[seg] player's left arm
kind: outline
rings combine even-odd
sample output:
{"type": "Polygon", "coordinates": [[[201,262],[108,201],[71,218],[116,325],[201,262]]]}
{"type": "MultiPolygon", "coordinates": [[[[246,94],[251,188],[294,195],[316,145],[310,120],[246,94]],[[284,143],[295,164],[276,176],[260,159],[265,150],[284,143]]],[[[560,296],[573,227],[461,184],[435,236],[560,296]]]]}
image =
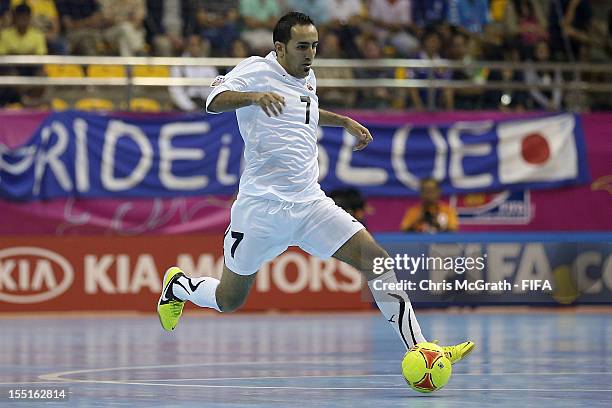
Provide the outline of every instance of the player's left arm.
{"type": "Polygon", "coordinates": [[[366,128],[356,121],[346,116],[336,114],[332,112],[321,109],[319,109],[319,126],[336,126],[343,127],[358,140],[354,147],[354,150],[363,150],[373,139],[368,129],[366,128]]]}

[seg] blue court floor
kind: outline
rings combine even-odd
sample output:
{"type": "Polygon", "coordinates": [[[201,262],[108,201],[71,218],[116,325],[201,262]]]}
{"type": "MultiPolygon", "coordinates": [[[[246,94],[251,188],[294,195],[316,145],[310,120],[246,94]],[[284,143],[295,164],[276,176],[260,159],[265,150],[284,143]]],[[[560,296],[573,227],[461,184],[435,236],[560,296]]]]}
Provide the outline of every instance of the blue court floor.
{"type": "Polygon", "coordinates": [[[477,349],[466,361],[458,363],[446,388],[432,395],[422,395],[407,388],[399,371],[404,348],[383,317],[373,313],[304,315],[283,314],[218,316],[210,314],[188,314],[174,333],[163,333],[155,316],[132,317],[0,318],[0,406],[27,407],[31,406],[228,407],[494,407],[612,407],[612,314],[599,313],[497,312],[481,313],[471,310],[460,313],[435,312],[420,314],[420,323],[427,337],[449,344],[472,338],[477,344],[477,349]],[[69,401],[41,404],[8,401],[8,390],[17,388],[66,388],[69,393],[69,401]]]}

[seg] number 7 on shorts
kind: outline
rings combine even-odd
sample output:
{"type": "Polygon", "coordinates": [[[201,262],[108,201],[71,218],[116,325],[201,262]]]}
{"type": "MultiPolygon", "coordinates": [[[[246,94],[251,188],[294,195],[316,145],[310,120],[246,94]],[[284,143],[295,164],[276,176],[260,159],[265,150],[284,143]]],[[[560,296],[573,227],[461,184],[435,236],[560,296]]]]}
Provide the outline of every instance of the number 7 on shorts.
{"type": "Polygon", "coordinates": [[[231,231],[231,237],[235,239],[236,240],[232,245],[230,252],[231,253],[231,257],[234,258],[235,250],[236,252],[237,247],[243,239],[244,237],[244,233],[235,231],[231,231]]]}

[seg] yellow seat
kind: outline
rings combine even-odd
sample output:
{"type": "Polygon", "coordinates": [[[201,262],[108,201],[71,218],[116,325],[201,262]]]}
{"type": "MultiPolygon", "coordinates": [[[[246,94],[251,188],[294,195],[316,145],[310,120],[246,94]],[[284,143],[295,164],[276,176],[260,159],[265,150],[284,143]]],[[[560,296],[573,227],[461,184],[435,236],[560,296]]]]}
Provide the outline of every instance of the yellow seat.
{"type": "Polygon", "coordinates": [[[161,106],[159,102],[153,99],[147,98],[132,98],[130,101],[130,111],[145,112],[161,112],[161,106]]]}
{"type": "Polygon", "coordinates": [[[5,109],[12,110],[20,110],[24,108],[22,104],[18,102],[13,102],[15,103],[11,103],[4,106],[5,109]]]}
{"type": "Polygon", "coordinates": [[[80,65],[71,64],[65,65],[50,64],[46,64],[43,69],[46,75],[51,78],[81,78],[84,76],[83,69],[80,65]]]}
{"type": "Polygon", "coordinates": [[[133,77],[170,77],[170,72],[168,66],[154,66],[142,65],[138,65],[133,67],[133,77]]]}
{"type": "Polygon", "coordinates": [[[106,111],[110,111],[114,109],[114,103],[110,100],[99,98],[84,98],[79,100],[75,104],[75,108],[79,110],[90,111],[96,111],[101,110],[106,111]]]}
{"type": "Polygon", "coordinates": [[[87,69],[87,76],[94,78],[122,78],[126,77],[126,70],[124,66],[118,65],[97,65],[89,65],[87,69]]]}
{"type": "Polygon", "coordinates": [[[54,97],[51,101],[51,109],[55,111],[63,111],[68,109],[69,108],[69,104],[64,100],[60,98],[54,97]]]}

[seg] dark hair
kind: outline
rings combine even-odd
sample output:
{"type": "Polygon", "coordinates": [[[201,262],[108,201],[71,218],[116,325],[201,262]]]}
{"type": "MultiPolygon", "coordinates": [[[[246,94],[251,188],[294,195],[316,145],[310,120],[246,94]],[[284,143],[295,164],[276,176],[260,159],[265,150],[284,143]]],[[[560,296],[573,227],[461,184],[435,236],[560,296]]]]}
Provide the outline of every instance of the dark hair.
{"type": "Polygon", "coordinates": [[[439,183],[435,178],[431,177],[427,177],[420,180],[420,187],[421,191],[425,183],[434,183],[438,189],[440,187],[439,184],[439,183]]]}
{"type": "Polygon", "coordinates": [[[451,37],[451,41],[455,38],[461,38],[467,43],[469,40],[468,36],[465,34],[457,31],[457,32],[452,33],[451,37]]]}
{"type": "Polygon", "coordinates": [[[291,28],[296,25],[315,25],[311,18],[307,15],[299,12],[289,12],[280,18],[274,28],[273,33],[273,42],[280,42],[284,44],[287,44],[291,37],[291,28]]]}
{"type": "Polygon", "coordinates": [[[443,40],[441,35],[434,26],[427,26],[424,30],[421,36],[421,43],[425,43],[426,39],[432,36],[436,36],[439,40],[443,40]]]}
{"type": "Polygon", "coordinates": [[[522,5],[525,4],[528,10],[528,13],[527,17],[532,17],[535,13],[535,9],[534,11],[533,4],[528,0],[513,0],[513,6],[514,6],[517,17],[519,18],[523,17],[522,9],[522,5]]]}
{"type": "Polygon", "coordinates": [[[24,2],[16,6],[13,11],[15,15],[31,15],[31,8],[24,2]]]}
{"type": "Polygon", "coordinates": [[[363,210],[365,207],[365,201],[360,192],[360,191],[354,188],[347,188],[345,189],[338,189],[331,191],[330,196],[338,206],[342,208],[348,212],[352,214],[359,210],[363,210]]]}

